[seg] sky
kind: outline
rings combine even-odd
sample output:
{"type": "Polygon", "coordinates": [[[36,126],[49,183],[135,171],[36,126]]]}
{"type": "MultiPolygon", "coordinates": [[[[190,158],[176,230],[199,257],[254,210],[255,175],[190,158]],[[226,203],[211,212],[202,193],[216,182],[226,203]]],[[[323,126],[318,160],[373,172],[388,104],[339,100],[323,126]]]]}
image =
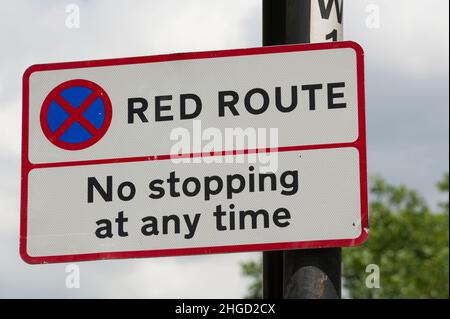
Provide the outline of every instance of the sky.
{"type": "MultiPolygon", "coordinates": [[[[1,1],[0,18],[0,175],[0,251],[2,258],[0,265],[0,298],[23,297],[27,298],[70,297],[129,298],[240,298],[245,294],[248,281],[241,276],[239,263],[258,258],[261,254],[251,253],[148,259],[101,261],[79,263],[81,278],[80,289],[66,289],[66,264],[28,265],[21,260],[18,253],[19,231],[21,116],[21,78],[25,69],[32,64],[160,54],[169,53],[226,49],[262,46],[261,0],[215,0],[113,1],[109,0],[75,1],[1,1]],[[80,10],[80,28],[66,28],[66,6],[72,3],[77,4],[80,10]]],[[[358,41],[365,50],[366,63],[367,135],[369,173],[378,174],[395,184],[405,184],[419,191],[432,206],[442,198],[435,189],[435,184],[449,168],[449,98],[448,89],[449,33],[448,0],[345,0],[344,21],[344,39],[358,41]],[[374,4],[379,11],[379,28],[368,28],[367,21],[374,4]]]]}

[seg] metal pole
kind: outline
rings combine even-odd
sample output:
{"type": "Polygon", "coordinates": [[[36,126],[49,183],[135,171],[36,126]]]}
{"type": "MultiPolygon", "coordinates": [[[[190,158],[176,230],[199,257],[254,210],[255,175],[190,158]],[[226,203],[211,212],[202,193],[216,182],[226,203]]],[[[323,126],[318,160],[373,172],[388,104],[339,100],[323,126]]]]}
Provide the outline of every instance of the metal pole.
{"type": "MultiPolygon", "coordinates": [[[[263,297],[274,299],[286,298],[291,299],[336,299],[341,298],[341,248],[328,248],[326,249],[317,249],[295,250],[263,253],[263,297]]],[[[311,37],[311,0],[263,0],[263,46],[302,43],[311,43],[311,37]]],[[[312,0],[312,1],[321,1],[324,6],[330,1],[334,2],[334,0],[312,0]]]]}
{"type": "Polygon", "coordinates": [[[263,252],[263,299],[282,299],[283,297],[283,251],[269,251],[267,252],[263,252]]]}
{"type": "Polygon", "coordinates": [[[284,251],[284,289],[283,297],[287,299],[341,299],[341,248],[328,248],[326,249],[313,249],[284,251]]]}

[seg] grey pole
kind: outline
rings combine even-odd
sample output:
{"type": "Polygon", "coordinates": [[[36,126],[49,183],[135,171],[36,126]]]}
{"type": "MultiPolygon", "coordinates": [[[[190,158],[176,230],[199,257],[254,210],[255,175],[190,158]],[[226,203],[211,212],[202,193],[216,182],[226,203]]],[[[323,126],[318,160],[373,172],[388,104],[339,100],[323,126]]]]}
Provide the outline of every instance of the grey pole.
{"type": "MultiPolygon", "coordinates": [[[[290,250],[263,253],[263,297],[269,299],[337,299],[341,298],[341,248],[328,248],[322,249],[290,250]]],[[[335,0],[263,0],[263,46],[274,45],[304,43],[310,43],[312,39],[312,25],[316,17],[312,17],[312,6],[311,1],[317,1],[313,7],[322,7],[320,19],[325,19],[324,12],[330,20],[330,10],[324,10],[336,4],[335,0]]],[[[326,33],[323,41],[330,38],[326,33]]],[[[315,30],[314,38],[317,38],[317,30],[315,30]]],[[[342,7],[340,7],[340,14],[342,14],[342,7]]],[[[338,27],[342,30],[342,24],[338,27]]]]}

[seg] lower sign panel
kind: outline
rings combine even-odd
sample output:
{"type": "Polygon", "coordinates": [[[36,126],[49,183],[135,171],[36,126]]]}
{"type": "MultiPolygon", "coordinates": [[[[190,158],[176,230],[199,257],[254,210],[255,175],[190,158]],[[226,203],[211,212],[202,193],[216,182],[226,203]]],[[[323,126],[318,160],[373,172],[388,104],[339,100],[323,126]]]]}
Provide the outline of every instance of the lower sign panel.
{"type": "Polygon", "coordinates": [[[365,206],[361,180],[365,179],[361,170],[360,155],[357,148],[347,148],[293,151],[275,153],[183,159],[191,163],[176,163],[170,159],[139,162],[115,163],[33,169],[28,176],[27,220],[23,221],[26,225],[21,252],[24,259],[31,263],[86,260],[108,258],[145,257],[209,253],[356,245],[365,240],[365,206]]]}

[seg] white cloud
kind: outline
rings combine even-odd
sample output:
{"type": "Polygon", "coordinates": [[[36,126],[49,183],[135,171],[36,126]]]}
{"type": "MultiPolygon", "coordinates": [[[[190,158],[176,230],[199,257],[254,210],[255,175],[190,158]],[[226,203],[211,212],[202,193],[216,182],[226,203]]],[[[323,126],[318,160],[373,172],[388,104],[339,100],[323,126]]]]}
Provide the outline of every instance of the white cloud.
{"type": "Polygon", "coordinates": [[[21,114],[20,101],[18,98],[15,102],[5,106],[0,111],[1,134],[0,141],[0,154],[13,154],[17,156],[20,152],[21,148],[21,114]]]}
{"type": "Polygon", "coordinates": [[[393,72],[400,72],[415,76],[426,76],[432,74],[448,74],[449,48],[449,0],[430,0],[426,1],[416,0],[347,0],[345,4],[345,38],[349,40],[355,39],[363,45],[368,61],[393,72]],[[369,29],[366,25],[366,20],[369,14],[365,12],[368,4],[376,4],[380,9],[380,29],[369,29]]]}

